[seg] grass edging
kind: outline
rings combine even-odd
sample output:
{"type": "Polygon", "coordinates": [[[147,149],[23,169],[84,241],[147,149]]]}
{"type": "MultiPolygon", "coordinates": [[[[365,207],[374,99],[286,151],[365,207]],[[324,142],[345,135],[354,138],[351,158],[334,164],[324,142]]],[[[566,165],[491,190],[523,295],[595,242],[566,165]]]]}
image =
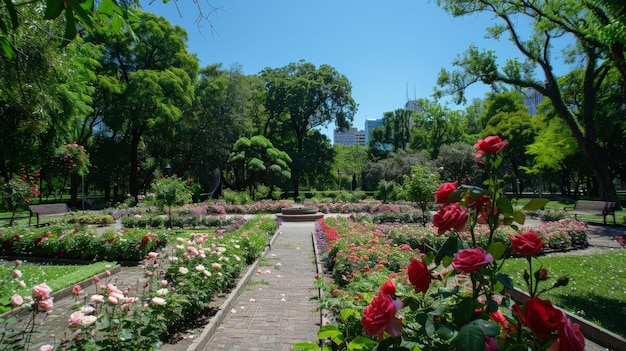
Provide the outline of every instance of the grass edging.
{"type": "MultiPolygon", "coordinates": [[[[573,322],[580,325],[580,330],[587,339],[603,347],[611,350],[626,351],[626,339],[610,331],[584,319],[576,315],[561,309],[573,322]]],[[[523,291],[517,288],[511,290],[507,290],[513,300],[522,303],[529,299],[529,295],[523,291]]]]}
{"type": "Polygon", "coordinates": [[[235,288],[232,289],[228,297],[219,308],[215,315],[211,318],[209,322],[202,330],[203,330],[199,337],[195,338],[193,342],[188,346],[187,351],[191,351],[204,350],[212,336],[225,318],[227,313],[231,310],[237,299],[245,288],[252,277],[255,275],[260,263],[261,259],[268,254],[275,240],[277,239],[281,232],[280,227],[279,227],[266,247],[261,256],[256,259],[248,268],[245,274],[241,276],[235,288]]]}
{"type": "MultiPolygon", "coordinates": [[[[51,293],[53,300],[59,300],[67,297],[73,294],[72,290],[75,285],[79,285],[83,289],[94,284],[93,276],[78,283],[59,290],[51,293]]],[[[30,307],[26,303],[18,308],[13,309],[0,315],[0,318],[8,319],[9,318],[15,316],[23,315],[31,311],[30,307]]],[[[121,265],[117,264],[109,269],[110,274],[115,274],[121,272],[121,265]]],[[[106,271],[96,275],[101,279],[106,279],[106,271]]]]}

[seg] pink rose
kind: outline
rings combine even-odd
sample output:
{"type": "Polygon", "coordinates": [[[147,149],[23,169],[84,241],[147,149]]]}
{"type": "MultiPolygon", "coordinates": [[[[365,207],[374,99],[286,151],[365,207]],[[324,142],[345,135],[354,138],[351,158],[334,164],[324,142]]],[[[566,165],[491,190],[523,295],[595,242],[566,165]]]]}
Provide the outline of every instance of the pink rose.
{"type": "Polygon", "coordinates": [[[580,326],[577,324],[572,324],[568,317],[567,321],[559,331],[558,334],[558,342],[560,351],[583,351],[585,348],[585,338],[580,330],[580,326]]]}
{"type": "Polygon", "coordinates": [[[12,271],[14,277],[17,278],[21,278],[22,276],[22,272],[20,270],[16,269],[14,271],[13,269],[13,273],[12,271]]]}
{"type": "Polygon", "coordinates": [[[457,203],[453,203],[442,208],[433,216],[433,225],[438,227],[438,234],[444,234],[448,229],[453,229],[457,231],[462,231],[465,227],[468,218],[468,214],[467,210],[462,207],[457,203]]]}
{"type": "Polygon", "coordinates": [[[394,301],[390,294],[381,293],[373,298],[371,302],[364,310],[361,322],[367,334],[371,336],[378,336],[379,340],[382,340],[383,334],[385,331],[394,337],[400,337],[402,333],[402,321],[395,316],[398,310],[403,307],[402,301],[394,301]]]}
{"type": "Polygon", "coordinates": [[[98,283],[100,281],[100,277],[98,275],[94,275],[93,277],[93,281],[96,283],[98,283]]]}
{"type": "Polygon", "coordinates": [[[449,195],[457,189],[458,180],[454,182],[449,182],[441,184],[439,188],[436,190],[434,194],[435,198],[435,204],[448,204],[447,199],[449,195]]]}
{"type": "Polygon", "coordinates": [[[82,289],[80,285],[76,285],[72,288],[72,292],[74,295],[78,295],[81,291],[82,289]]]}
{"type": "Polygon", "coordinates": [[[483,266],[493,261],[492,255],[487,253],[483,248],[469,248],[458,251],[454,256],[452,264],[453,268],[460,271],[467,273],[471,273],[478,270],[483,266]]]}
{"type": "Polygon", "coordinates": [[[116,297],[112,296],[109,296],[107,299],[107,301],[113,305],[116,305],[120,302],[119,301],[116,297]]]}
{"type": "Polygon", "coordinates": [[[68,320],[68,326],[71,328],[81,326],[81,322],[82,318],[86,315],[84,313],[77,311],[71,314],[68,320]]]}
{"type": "Polygon", "coordinates": [[[479,141],[474,145],[474,149],[479,149],[476,153],[476,157],[480,157],[483,154],[494,154],[502,149],[508,144],[508,140],[503,140],[498,136],[489,136],[484,139],[479,141]]]}
{"type": "Polygon", "coordinates": [[[498,347],[498,342],[496,338],[484,336],[485,344],[484,351],[497,351],[498,347]]]}
{"type": "Polygon", "coordinates": [[[542,237],[538,235],[534,232],[531,231],[523,234],[518,234],[510,238],[510,241],[514,252],[518,253],[525,256],[532,256],[537,254],[543,248],[543,244],[542,237]]]}
{"type": "Polygon", "coordinates": [[[24,301],[20,294],[14,294],[11,298],[11,305],[15,307],[20,306],[24,303],[24,301]]]}
{"type": "Polygon", "coordinates": [[[52,291],[50,287],[45,283],[41,283],[33,288],[32,292],[32,296],[34,300],[43,300],[48,299],[50,298],[50,294],[52,291]]]}
{"type": "Polygon", "coordinates": [[[40,351],[52,351],[54,350],[54,346],[47,344],[46,345],[42,345],[39,350],[40,351]]]}
{"type": "Polygon", "coordinates": [[[49,299],[44,299],[39,301],[37,304],[37,310],[40,312],[50,312],[53,306],[53,302],[52,298],[47,298],[49,299]]]}

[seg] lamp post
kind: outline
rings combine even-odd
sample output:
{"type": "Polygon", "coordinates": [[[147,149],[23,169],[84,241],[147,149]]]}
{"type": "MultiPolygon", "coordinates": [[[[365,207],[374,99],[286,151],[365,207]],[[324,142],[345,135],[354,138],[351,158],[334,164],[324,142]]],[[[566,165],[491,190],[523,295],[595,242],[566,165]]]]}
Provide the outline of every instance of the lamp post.
{"type": "Polygon", "coordinates": [[[171,175],[172,168],[171,164],[168,163],[165,167],[165,176],[168,177],[171,175]]]}

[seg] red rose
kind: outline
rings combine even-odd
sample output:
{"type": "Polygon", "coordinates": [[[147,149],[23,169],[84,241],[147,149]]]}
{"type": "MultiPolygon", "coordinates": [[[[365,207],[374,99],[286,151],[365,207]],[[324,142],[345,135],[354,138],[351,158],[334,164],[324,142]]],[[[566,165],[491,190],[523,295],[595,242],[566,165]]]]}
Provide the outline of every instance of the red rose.
{"type": "Polygon", "coordinates": [[[568,317],[567,321],[559,331],[558,336],[559,351],[583,351],[585,348],[585,338],[580,330],[580,326],[577,324],[572,324],[568,317]]]}
{"type": "Polygon", "coordinates": [[[476,153],[476,157],[480,157],[483,153],[492,154],[497,152],[502,149],[508,144],[508,140],[503,140],[498,136],[491,136],[479,141],[474,145],[474,149],[479,149],[476,153]]]}
{"type": "Polygon", "coordinates": [[[523,234],[518,234],[509,238],[514,252],[527,256],[532,256],[538,253],[543,248],[543,244],[542,237],[531,231],[523,234]]]}
{"type": "Polygon", "coordinates": [[[463,230],[467,221],[468,215],[467,209],[462,208],[458,203],[454,203],[441,208],[433,217],[433,225],[438,227],[438,233],[441,234],[445,233],[449,229],[453,229],[457,231],[463,230]]]}
{"type": "Polygon", "coordinates": [[[425,293],[428,291],[432,278],[429,269],[425,266],[423,262],[415,258],[411,258],[411,262],[407,269],[408,273],[408,277],[410,282],[414,287],[416,292],[421,292],[425,293]]]}
{"type": "Polygon", "coordinates": [[[488,263],[493,262],[493,256],[489,254],[482,248],[470,248],[458,251],[454,256],[452,264],[453,268],[460,271],[467,273],[471,273],[479,269],[488,263]]]}
{"type": "Polygon", "coordinates": [[[393,300],[390,294],[381,293],[373,298],[372,302],[364,309],[362,320],[363,327],[367,334],[371,336],[378,336],[379,340],[381,340],[385,331],[394,337],[401,337],[402,329],[402,321],[395,316],[397,311],[404,306],[402,302],[393,300]]]}
{"type": "Polygon", "coordinates": [[[524,304],[524,311],[516,304],[512,306],[513,310],[518,314],[522,322],[528,326],[536,335],[543,339],[552,339],[557,337],[554,333],[563,327],[566,323],[566,319],[564,314],[560,309],[554,308],[550,302],[536,297],[527,300],[524,304]]]}
{"type": "Polygon", "coordinates": [[[449,182],[441,184],[439,188],[434,192],[435,200],[435,204],[448,204],[447,199],[449,195],[457,189],[458,180],[454,182],[449,182]]]}
{"type": "Polygon", "coordinates": [[[392,280],[387,280],[381,287],[379,291],[380,294],[387,294],[392,296],[395,294],[396,288],[392,280]]]}

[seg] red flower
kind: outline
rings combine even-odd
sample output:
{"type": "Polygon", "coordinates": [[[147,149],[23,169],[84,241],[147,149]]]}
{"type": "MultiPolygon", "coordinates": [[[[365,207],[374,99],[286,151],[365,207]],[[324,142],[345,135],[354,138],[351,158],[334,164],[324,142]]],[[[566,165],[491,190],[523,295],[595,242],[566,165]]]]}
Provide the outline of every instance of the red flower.
{"type": "Polygon", "coordinates": [[[460,231],[464,229],[467,221],[468,216],[468,212],[457,203],[453,203],[442,208],[433,216],[433,225],[438,227],[438,233],[441,234],[445,233],[449,229],[453,229],[457,231],[460,231]]]}
{"type": "Polygon", "coordinates": [[[483,153],[492,154],[497,152],[502,149],[508,144],[508,140],[503,140],[498,136],[489,136],[484,139],[479,141],[474,145],[474,149],[479,149],[476,153],[476,157],[480,157],[483,153]]]}
{"type": "Polygon", "coordinates": [[[543,242],[541,236],[537,235],[536,233],[531,231],[523,234],[518,234],[510,238],[510,241],[514,252],[527,256],[532,256],[537,254],[543,247],[543,242]]]}
{"type": "Polygon", "coordinates": [[[449,195],[457,189],[458,180],[454,182],[449,182],[441,184],[441,186],[434,192],[435,200],[435,204],[448,204],[447,199],[449,195]]]}
{"type": "Polygon", "coordinates": [[[452,264],[452,267],[456,270],[462,271],[466,273],[471,273],[478,270],[483,266],[493,261],[493,256],[489,254],[482,248],[469,248],[458,251],[454,256],[452,264]]]}
{"type": "Polygon", "coordinates": [[[548,301],[535,297],[527,300],[524,304],[524,308],[523,310],[516,304],[511,307],[519,316],[522,322],[528,326],[536,335],[543,339],[552,339],[557,337],[554,333],[565,326],[566,321],[566,317],[562,311],[553,307],[551,303],[548,301]]]}
{"type": "Polygon", "coordinates": [[[379,291],[380,294],[387,294],[392,296],[395,294],[396,288],[392,280],[387,280],[381,287],[379,291]]]}
{"type": "Polygon", "coordinates": [[[578,324],[572,324],[568,317],[566,322],[563,326],[558,333],[558,339],[559,351],[583,351],[585,348],[585,338],[581,331],[578,324]]]}
{"type": "Polygon", "coordinates": [[[421,292],[425,293],[428,291],[432,278],[429,269],[425,266],[423,262],[418,260],[415,258],[411,258],[411,262],[407,269],[408,273],[408,277],[410,282],[414,287],[416,292],[421,292]]]}
{"type": "Polygon", "coordinates": [[[402,321],[395,316],[398,310],[403,307],[402,302],[393,300],[392,296],[381,292],[381,293],[373,298],[372,301],[364,310],[361,322],[367,334],[371,336],[378,336],[379,340],[381,340],[385,331],[394,337],[398,337],[401,336],[402,330],[402,321]]]}

